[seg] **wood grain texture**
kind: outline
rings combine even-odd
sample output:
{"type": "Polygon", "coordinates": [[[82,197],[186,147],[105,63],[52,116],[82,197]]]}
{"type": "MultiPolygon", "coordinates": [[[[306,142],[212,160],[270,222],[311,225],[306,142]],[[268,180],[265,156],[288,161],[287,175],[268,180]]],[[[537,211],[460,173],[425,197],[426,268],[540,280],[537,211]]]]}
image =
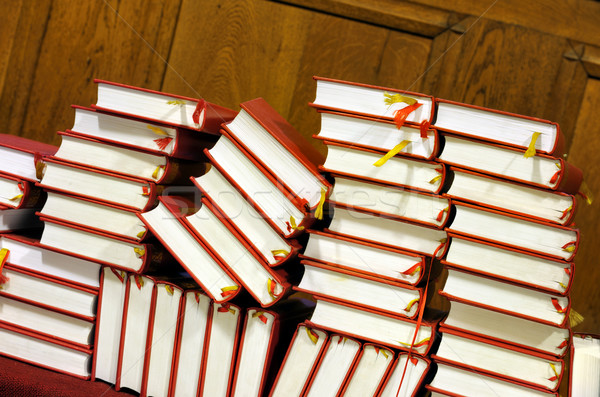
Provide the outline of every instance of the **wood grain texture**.
{"type": "Polygon", "coordinates": [[[141,1],[75,2],[63,0],[44,2],[24,2],[18,18],[18,26],[11,52],[4,86],[2,92],[2,103],[7,104],[0,109],[0,122],[7,132],[53,143],[60,142],[54,132],[73,126],[73,112],[70,108],[71,104],[88,105],[96,101],[96,87],[92,79],[101,78],[154,89],[160,89],[166,65],[161,58],[168,55],[179,7],[177,2],[167,1],[141,1]]]}
{"type": "Polygon", "coordinates": [[[15,36],[19,33],[17,28],[19,20],[17,16],[20,14],[23,3],[19,1],[15,1],[10,3],[6,2],[0,2],[0,37],[3,37],[0,41],[0,94],[3,90],[4,84],[9,68],[9,63],[13,47],[15,40],[15,36]]]}
{"type": "Polygon", "coordinates": [[[324,1],[316,0],[279,0],[279,1],[347,18],[377,25],[392,29],[429,37],[435,37],[465,16],[454,12],[404,1],[384,0],[373,1],[347,0],[324,1]]]}
{"type": "Polygon", "coordinates": [[[569,155],[569,162],[584,170],[585,181],[595,200],[591,206],[585,204],[583,200],[580,200],[581,205],[575,218],[575,222],[580,231],[581,244],[575,260],[576,266],[574,284],[571,290],[572,304],[573,309],[583,315],[585,320],[574,330],[582,332],[600,332],[600,289],[597,284],[600,279],[600,266],[598,266],[598,254],[597,250],[600,245],[600,186],[600,164],[599,160],[600,146],[600,128],[598,122],[598,110],[600,106],[600,80],[589,79],[581,106],[569,155]]]}

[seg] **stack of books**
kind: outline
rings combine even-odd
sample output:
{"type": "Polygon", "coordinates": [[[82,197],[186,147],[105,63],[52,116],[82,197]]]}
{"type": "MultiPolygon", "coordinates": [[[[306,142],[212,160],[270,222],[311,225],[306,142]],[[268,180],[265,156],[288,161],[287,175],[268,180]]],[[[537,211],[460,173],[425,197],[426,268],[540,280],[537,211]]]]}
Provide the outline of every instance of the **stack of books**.
{"type": "Polygon", "coordinates": [[[299,327],[272,391],[271,396],[299,395],[332,396],[339,395],[358,396],[362,395],[409,396],[419,392],[431,364],[427,356],[435,342],[435,319],[423,318],[432,259],[443,256],[446,245],[446,232],[442,229],[448,220],[450,201],[439,194],[444,184],[445,166],[433,160],[439,146],[438,133],[428,126],[433,115],[433,97],[337,80],[317,78],[316,98],[312,104],[321,114],[321,130],[315,137],[327,145],[327,157],[320,169],[333,177],[333,188],[327,202],[333,215],[330,224],[322,231],[310,230],[306,248],[302,255],[305,274],[296,289],[314,296],[317,302],[313,316],[299,327]]]}
{"type": "Polygon", "coordinates": [[[436,375],[426,388],[442,395],[482,396],[487,395],[556,395],[565,369],[564,356],[568,352],[571,339],[569,321],[571,306],[569,294],[574,272],[573,262],[579,242],[579,232],[571,224],[577,204],[576,195],[582,181],[581,172],[563,159],[560,129],[557,123],[438,99],[434,126],[443,138],[444,144],[438,159],[449,167],[450,180],[444,195],[452,201],[452,221],[446,228],[449,239],[449,249],[443,261],[447,274],[443,288],[439,293],[450,301],[450,312],[440,324],[441,342],[438,350],[432,357],[437,366],[436,375]]]}

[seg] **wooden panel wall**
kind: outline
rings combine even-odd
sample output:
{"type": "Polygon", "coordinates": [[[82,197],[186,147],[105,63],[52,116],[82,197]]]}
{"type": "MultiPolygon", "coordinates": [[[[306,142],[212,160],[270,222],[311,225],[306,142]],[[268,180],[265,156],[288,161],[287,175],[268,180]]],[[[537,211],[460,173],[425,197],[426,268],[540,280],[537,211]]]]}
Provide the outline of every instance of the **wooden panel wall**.
{"type": "MultiPolygon", "coordinates": [[[[600,193],[599,161],[600,136],[595,114],[600,105],[600,50],[600,3],[581,0],[558,2],[551,0],[520,1],[508,0],[487,5],[477,1],[414,0],[409,2],[342,0],[295,0],[278,2],[262,0],[145,0],[79,2],[74,0],[18,0],[0,3],[0,123],[3,132],[59,144],[55,131],[71,127],[73,119],[71,104],[88,105],[95,101],[94,77],[196,97],[237,109],[239,103],[261,95],[307,137],[319,131],[319,117],[307,104],[314,97],[313,74],[424,92],[436,96],[552,120],[559,122],[569,145],[569,161],[583,169],[591,192],[600,193]]],[[[576,219],[583,241],[576,262],[576,281],[572,291],[573,308],[586,318],[575,330],[600,333],[600,271],[594,249],[600,245],[599,206],[582,206],[576,219]]]]}

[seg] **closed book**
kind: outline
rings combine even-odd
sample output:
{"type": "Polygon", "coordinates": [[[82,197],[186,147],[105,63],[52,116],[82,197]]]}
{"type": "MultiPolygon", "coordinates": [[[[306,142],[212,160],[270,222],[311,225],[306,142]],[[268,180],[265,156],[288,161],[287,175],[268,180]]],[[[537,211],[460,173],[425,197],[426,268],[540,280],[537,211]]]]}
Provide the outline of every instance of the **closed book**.
{"type": "Polygon", "coordinates": [[[314,76],[317,85],[315,99],[310,105],[317,108],[357,114],[389,120],[393,121],[396,111],[412,107],[411,111],[406,118],[406,122],[418,124],[432,121],[435,110],[433,97],[427,95],[394,88],[389,88],[373,85],[314,76]],[[410,105],[411,98],[416,104],[410,105]],[[398,100],[394,100],[395,95],[398,100]]]}
{"type": "Polygon", "coordinates": [[[363,116],[355,114],[320,110],[319,113],[321,117],[321,127],[319,133],[313,137],[321,140],[345,144],[379,151],[384,154],[399,146],[398,155],[418,158],[431,161],[438,153],[440,146],[440,141],[437,131],[433,129],[427,129],[423,135],[419,127],[407,124],[398,129],[393,121],[363,116]]]}
{"type": "Polygon", "coordinates": [[[364,343],[359,355],[349,373],[346,381],[340,393],[340,396],[347,397],[354,397],[375,396],[377,392],[382,386],[394,362],[395,352],[382,346],[370,343],[364,343]]]}
{"type": "Polygon", "coordinates": [[[564,138],[557,123],[541,119],[463,103],[436,98],[436,118],[433,126],[443,131],[497,143],[514,146],[523,149],[532,147],[535,151],[559,157],[563,154],[564,146],[564,138]]]}
{"type": "Polygon", "coordinates": [[[426,262],[425,256],[394,248],[374,242],[369,242],[354,238],[332,233],[313,230],[309,230],[309,238],[304,251],[301,257],[326,264],[330,266],[363,274],[383,280],[404,283],[410,285],[415,285],[421,282],[425,273],[426,262]]]}
{"type": "Polygon", "coordinates": [[[539,154],[529,157],[525,157],[525,150],[507,146],[479,141],[468,138],[462,138],[446,135],[444,139],[444,145],[438,160],[449,165],[471,169],[479,172],[545,189],[560,191],[571,194],[577,194],[583,179],[583,175],[580,169],[567,162],[561,157],[554,157],[544,154],[539,154]]]}
{"type": "Polygon", "coordinates": [[[61,222],[135,241],[140,242],[149,236],[148,229],[138,217],[139,210],[135,210],[100,201],[69,194],[60,193],[48,190],[46,202],[37,215],[44,218],[56,220],[61,222]]]}
{"type": "Polygon", "coordinates": [[[575,271],[575,263],[556,259],[550,259],[542,255],[505,246],[482,240],[449,233],[449,246],[447,254],[441,262],[448,268],[454,268],[530,287],[550,293],[564,296],[568,294],[573,283],[575,271]]]}
{"type": "Polygon", "coordinates": [[[81,378],[86,380],[90,378],[90,373],[89,368],[92,355],[92,351],[88,348],[68,343],[9,324],[0,323],[0,355],[25,362],[39,367],[81,378]]]}
{"type": "Polygon", "coordinates": [[[558,389],[565,369],[563,360],[549,355],[545,355],[515,347],[511,345],[490,341],[486,341],[476,337],[440,327],[441,341],[438,351],[431,356],[434,361],[458,366],[516,382],[523,385],[554,392],[558,389]]]}
{"type": "Polygon", "coordinates": [[[257,98],[240,104],[241,110],[233,120],[223,125],[224,132],[247,153],[275,177],[279,183],[291,196],[296,197],[300,201],[304,201],[311,210],[315,210],[321,201],[321,196],[326,195],[331,185],[320,173],[318,167],[324,162],[324,157],[309,140],[302,135],[263,98],[257,98]]]}
{"type": "Polygon", "coordinates": [[[96,290],[99,288],[99,277],[101,265],[96,262],[82,259],[40,246],[39,239],[21,236],[14,234],[5,234],[0,237],[0,248],[5,249],[9,251],[6,258],[7,262],[13,266],[42,275],[49,276],[55,279],[96,290]]]}
{"type": "Polygon", "coordinates": [[[257,211],[285,238],[295,237],[301,233],[303,229],[311,226],[314,221],[313,215],[305,205],[304,201],[299,201],[296,197],[292,197],[279,188],[278,181],[252,158],[244,153],[224,134],[214,147],[205,151],[211,165],[217,168],[257,211]]]}
{"type": "Polygon", "coordinates": [[[157,155],[163,155],[174,158],[198,161],[203,159],[202,150],[213,146],[219,136],[208,134],[203,134],[183,128],[176,128],[164,124],[144,121],[111,113],[106,113],[79,106],[72,106],[75,111],[75,120],[71,129],[65,131],[71,133],[108,143],[134,149],[142,150],[157,155]]]}
{"type": "Polygon", "coordinates": [[[395,397],[399,396],[408,397],[413,397],[421,395],[423,391],[423,386],[426,379],[432,366],[431,362],[429,358],[416,355],[410,355],[405,352],[400,352],[397,356],[392,369],[387,378],[379,396],[384,397],[395,397]]]}
{"type": "Polygon", "coordinates": [[[231,120],[237,112],[209,102],[201,98],[192,98],[103,80],[95,79],[94,81],[98,87],[98,95],[96,103],[93,107],[100,110],[136,117],[141,119],[155,121],[174,126],[180,126],[199,131],[217,134],[222,123],[231,120]]]}
{"type": "Polygon", "coordinates": [[[130,240],[99,232],[47,218],[40,218],[44,223],[44,229],[39,244],[44,248],[86,260],[113,267],[117,269],[135,273],[142,273],[165,265],[172,258],[158,244],[144,243],[137,243],[130,240]]]}
{"type": "Polygon", "coordinates": [[[161,154],[148,153],[141,150],[98,140],[81,134],[74,133],[58,132],[62,140],[58,150],[53,157],[69,163],[113,173],[120,174],[147,180],[157,184],[189,184],[188,175],[200,176],[205,172],[205,162],[179,159],[161,154]]]}
{"type": "Polygon", "coordinates": [[[477,372],[472,369],[442,362],[435,362],[437,369],[434,377],[429,384],[424,387],[431,392],[432,396],[471,397],[486,397],[509,396],[532,397],[559,397],[558,393],[526,385],[494,375],[477,372]]]}
{"type": "Polygon", "coordinates": [[[220,172],[216,167],[210,167],[206,174],[196,178],[191,178],[194,185],[199,188],[203,195],[211,204],[216,215],[240,234],[249,245],[273,268],[283,264],[296,256],[301,247],[296,239],[285,239],[277,231],[242,195],[220,172]]]}
{"type": "Polygon", "coordinates": [[[58,147],[19,136],[7,134],[0,134],[0,156],[3,160],[0,163],[0,172],[24,179],[28,181],[35,182],[39,181],[39,161],[44,157],[53,155],[56,151],[58,147]]]}
{"type": "Polygon", "coordinates": [[[600,378],[598,374],[600,366],[600,335],[596,334],[579,332],[573,334],[570,352],[569,380],[568,383],[569,395],[574,396],[591,397],[600,394],[600,378]]]}
{"type": "Polygon", "coordinates": [[[0,174],[0,206],[17,209],[26,208],[36,208],[42,205],[46,197],[43,191],[33,183],[20,178],[5,174],[0,174]]]}
{"type": "Polygon", "coordinates": [[[443,164],[432,161],[428,161],[411,158],[396,156],[389,158],[384,164],[379,166],[374,165],[383,157],[381,152],[339,143],[325,141],[328,149],[326,160],[321,169],[327,172],[343,176],[359,178],[366,180],[408,189],[437,194],[441,191],[444,184],[446,172],[443,164]]]}
{"type": "Polygon", "coordinates": [[[152,210],[138,215],[150,230],[179,263],[209,296],[209,297],[218,302],[223,302],[231,299],[242,290],[241,286],[230,271],[221,262],[204,244],[185,223],[181,222],[180,218],[195,210],[194,204],[185,199],[174,196],[164,196],[159,198],[159,204],[152,210]]]}
{"type": "Polygon", "coordinates": [[[45,189],[54,190],[62,193],[75,195],[90,199],[104,201],[111,204],[140,211],[148,210],[155,205],[160,190],[156,184],[142,179],[116,174],[53,159],[48,158],[44,160],[43,176],[38,185],[45,189]]]}
{"type": "Polygon", "coordinates": [[[456,201],[462,201],[501,211],[505,211],[510,213],[542,221],[564,225],[572,224],[578,206],[575,196],[557,191],[539,188],[520,183],[491,176],[470,170],[450,166],[448,180],[451,181],[450,187],[444,192],[444,196],[456,201]]]}
{"type": "Polygon", "coordinates": [[[577,252],[579,244],[579,230],[575,228],[552,224],[522,217],[508,213],[484,208],[466,203],[453,202],[453,208],[455,212],[453,220],[446,229],[448,233],[458,234],[517,249],[524,250],[553,259],[572,261],[577,252]]]}

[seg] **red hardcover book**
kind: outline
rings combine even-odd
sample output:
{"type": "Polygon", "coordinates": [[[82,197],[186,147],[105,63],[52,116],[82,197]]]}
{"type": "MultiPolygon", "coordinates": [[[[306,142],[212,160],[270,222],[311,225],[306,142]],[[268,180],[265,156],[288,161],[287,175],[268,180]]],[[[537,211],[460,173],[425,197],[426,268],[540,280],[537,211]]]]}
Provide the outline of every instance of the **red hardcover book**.
{"type": "Polygon", "coordinates": [[[47,276],[65,282],[94,290],[98,290],[99,286],[99,274],[101,266],[97,262],[83,260],[70,255],[59,253],[54,250],[42,247],[38,239],[12,234],[5,234],[0,237],[0,247],[9,251],[6,259],[6,263],[24,270],[41,275],[47,276]]]}
{"type": "Polygon", "coordinates": [[[597,375],[600,361],[600,334],[578,332],[573,334],[572,343],[570,349],[570,357],[568,389],[569,396],[593,396],[600,394],[600,379],[597,375]]]}
{"type": "Polygon", "coordinates": [[[181,324],[179,318],[183,315],[182,308],[183,288],[167,280],[156,279],[153,292],[146,344],[144,364],[140,396],[149,396],[168,395],[171,383],[173,370],[177,336],[179,332],[178,328],[181,324]]]}
{"type": "Polygon", "coordinates": [[[311,376],[323,353],[328,339],[328,332],[303,322],[298,325],[270,391],[269,397],[286,397],[292,395],[303,395],[311,376]]]}
{"type": "Polygon", "coordinates": [[[464,201],[500,211],[505,211],[518,215],[542,221],[564,225],[568,225],[573,222],[578,205],[576,199],[573,195],[553,190],[544,189],[494,177],[470,170],[450,167],[449,171],[451,183],[450,187],[444,192],[444,196],[457,201],[464,201]]]}
{"type": "Polygon", "coordinates": [[[361,351],[355,363],[349,372],[348,377],[339,395],[345,397],[355,397],[372,396],[377,395],[378,390],[380,390],[386,379],[389,372],[392,368],[394,362],[395,354],[393,350],[390,350],[382,346],[370,343],[365,343],[362,347],[361,351]]]}
{"type": "Polygon", "coordinates": [[[360,210],[365,212],[429,226],[441,229],[448,222],[450,211],[450,199],[441,196],[423,192],[413,191],[368,180],[342,176],[334,174],[335,183],[331,194],[328,199],[334,206],[360,210]]]}
{"type": "Polygon", "coordinates": [[[162,123],[174,126],[179,126],[214,134],[218,134],[221,124],[234,118],[237,112],[227,108],[208,102],[204,99],[192,98],[108,81],[95,78],[94,82],[98,85],[98,96],[96,104],[92,105],[96,109],[162,123]]]}
{"type": "Polygon", "coordinates": [[[393,121],[379,119],[348,113],[325,111],[321,110],[321,128],[318,135],[312,135],[316,139],[380,151],[382,155],[401,145],[398,155],[430,160],[434,159],[440,148],[440,143],[438,132],[434,129],[427,129],[423,137],[419,127],[411,125],[404,125],[399,130],[393,121]]]}
{"type": "Polygon", "coordinates": [[[328,340],[325,349],[318,362],[308,383],[304,395],[311,396],[338,395],[342,388],[344,383],[348,376],[353,365],[359,356],[361,348],[361,343],[353,338],[338,334],[331,334],[328,340]]]}
{"type": "Polygon", "coordinates": [[[432,357],[435,361],[470,369],[489,375],[516,382],[526,386],[553,391],[557,390],[561,382],[562,377],[565,371],[563,360],[555,357],[534,352],[530,350],[521,349],[514,346],[480,338],[441,327],[442,341],[438,350],[432,357]]]}
{"type": "Polygon", "coordinates": [[[218,302],[225,302],[236,296],[242,289],[240,284],[230,271],[198,237],[180,218],[196,211],[194,204],[182,198],[173,196],[164,196],[159,198],[159,205],[152,210],[138,215],[156,237],[207,294],[212,299],[218,302]]]}
{"type": "Polygon", "coordinates": [[[558,392],[553,392],[523,384],[494,375],[481,373],[469,368],[459,366],[443,362],[435,362],[437,369],[434,377],[429,384],[424,387],[436,395],[455,397],[486,397],[507,396],[524,395],[530,397],[559,397],[558,392]]]}
{"type": "Polygon", "coordinates": [[[292,238],[302,233],[304,229],[310,227],[314,221],[313,213],[301,202],[285,193],[278,186],[278,181],[253,158],[247,156],[237,148],[234,142],[224,135],[219,140],[213,148],[204,151],[210,163],[226,178],[263,217],[274,228],[285,238],[292,238]]]}
{"type": "Polygon", "coordinates": [[[400,352],[397,356],[392,369],[389,373],[384,385],[381,390],[380,397],[394,397],[400,395],[409,397],[413,397],[421,395],[423,385],[432,365],[430,359],[426,357],[422,357],[418,355],[410,355],[405,352],[400,352]]]}
{"type": "Polygon", "coordinates": [[[471,204],[453,202],[455,215],[451,223],[445,230],[449,232],[509,247],[532,252],[550,258],[568,261],[572,261],[577,252],[579,244],[579,229],[553,224],[525,218],[505,212],[487,209],[471,204]]]}
{"type": "Polygon", "coordinates": [[[77,377],[86,380],[90,378],[89,365],[91,359],[92,353],[90,349],[71,344],[9,324],[0,323],[0,355],[8,357],[43,368],[77,377]]]}
{"type": "Polygon", "coordinates": [[[323,171],[348,177],[359,178],[366,181],[373,182],[424,192],[436,194],[440,193],[444,184],[446,173],[444,165],[436,162],[396,156],[391,158],[384,164],[378,167],[374,165],[382,156],[380,152],[364,148],[360,148],[350,145],[325,141],[328,148],[328,154],[325,162],[321,168],[323,171]]]}
{"type": "Polygon", "coordinates": [[[393,120],[397,110],[403,109],[412,110],[406,118],[406,122],[418,124],[432,122],[435,110],[434,98],[428,95],[392,88],[314,76],[317,83],[315,100],[310,105],[316,108],[358,114],[388,120],[393,120]]]}
{"type": "Polygon", "coordinates": [[[11,175],[0,173],[0,205],[4,207],[17,209],[24,208],[34,208],[39,207],[43,204],[46,197],[42,189],[36,187],[34,183],[22,179],[11,175]]]}
{"type": "Polygon", "coordinates": [[[1,275],[5,278],[5,282],[0,283],[0,295],[49,310],[86,320],[92,322],[96,320],[96,305],[98,290],[84,287],[35,273],[8,264],[1,268],[1,275]]]}
{"type": "Polygon", "coordinates": [[[470,138],[456,137],[444,134],[444,146],[438,160],[446,164],[470,169],[497,177],[531,185],[540,188],[560,191],[571,194],[577,194],[583,179],[583,175],[580,169],[567,162],[561,157],[555,157],[544,154],[538,154],[529,157],[525,156],[525,150],[513,147],[475,140],[470,138]]]}
{"type": "Polygon", "coordinates": [[[324,156],[284,118],[262,98],[257,98],[240,104],[242,109],[233,121],[224,124],[223,129],[233,142],[238,144],[241,150],[253,157],[264,169],[271,173],[288,194],[306,203],[312,211],[321,203],[321,195],[326,195],[331,186],[327,180],[321,175],[318,168],[324,161],[324,156]]]}
{"type": "Polygon", "coordinates": [[[530,146],[539,152],[559,157],[564,153],[565,143],[558,124],[551,121],[458,102],[435,98],[436,110],[436,118],[433,126],[441,130],[455,134],[467,136],[492,142],[526,149],[530,146]],[[531,146],[533,135],[535,137],[531,146]]]}
{"type": "Polygon", "coordinates": [[[276,267],[295,257],[302,247],[295,239],[284,239],[241,194],[215,167],[211,167],[207,173],[197,178],[191,178],[194,185],[200,189],[204,198],[208,200],[206,205],[210,205],[214,212],[224,223],[228,223],[253,249],[266,260],[271,267],[276,267]]]}
{"type": "Polygon", "coordinates": [[[394,316],[369,309],[341,302],[337,302],[326,298],[317,298],[317,304],[314,312],[307,324],[333,332],[340,333],[359,339],[406,351],[412,348],[413,352],[422,355],[427,355],[435,341],[438,318],[427,318],[420,321],[394,316]],[[418,336],[414,337],[416,330],[418,336]]]}
{"type": "Polygon", "coordinates": [[[401,317],[414,318],[418,315],[420,308],[424,303],[422,289],[401,283],[384,280],[380,278],[367,275],[309,260],[304,260],[300,263],[305,266],[303,276],[298,286],[294,286],[294,290],[360,307],[364,307],[371,310],[401,317]]]}
{"type": "Polygon", "coordinates": [[[136,243],[130,240],[55,220],[47,218],[40,218],[44,223],[44,230],[40,242],[40,247],[85,260],[94,262],[121,270],[140,274],[168,263],[171,258],[157,245],[146,243],[136,243]]]}
{"type": "Polygon", "coordinates": [[[139,211],[100,201],[68,194],[63,194],[48,190],[47,199],[42,209],[36,213],[38,216],[102,233],[139,242],[145,240],[149,234],[147,228],[137,216],[139,211]]]}
{"type": "Polygon", "coordinates": [[[232,384],[232,379],[235,369],[236,353],[238,348],[241,328],[241,319],[243,315],[239,306],[234,305],[229,302],[219,304],[215,303],[213,309],[212,319],[207,333],[208,343],[205,348],[200,376],[198,396],[202,397],[223,396],[230,395],[232,384]]]}
{"type": "Polygon", "coordinates": [[[422,281],[427,263],[424,256],[378,244],[331,233],[309,230],[309,240],[303,253],[299,257],[323,263],[333,267],[364,274],[382,280],[405,283],[411,285],[417,285],[422,281]],[[368,257],[369,261],[364,260],[368,257]]]}
{"type": "Polygon", "coordinates": [[[152,182],[137,178],[120,175],[47,158],[44,162],[44,173],[42,179],[37,185],[45,189],[54,190],[62,193],[76,195],[95,200],[99,200],[123,207],[141,211],[146,211],[156,204],[157,197],[160,189],[152,182]]]}
{"type": "Polygon", "coordinates": [[[568,295],[573,282],[575,269],[575,263],[556,259],[550,259],[542,255],[468,237],[449,233],[449,247],[445,258],[440,262],[449,268],[454,268],[489,277],[494,278],[563,296],[568,295]]]}
{"type": "Polygon", "coordinates": [[[44,157],[53,155],[58,149],[56,146],[32,140],[24,137],[7,134],[0,134],[0,156],[3,160],[0,163],[0,172],[18,177],[28,181],[37,182],[39,178],[38,177],[39,161],[44,157]]]}
{"type": "Polygon", "coordinates": [[[198,161],[188,161],[171,157],[144,152],[138,149],[126,147],[120,144],[105,142],[76,133],[57,132],[63,138],[59,149],[53,157],[68,163],[99,170],[147,180],[157,184],[189,184],[189,175],[199,176],[205,172],[205,163],[198,161]]]}
{"type": "Polygon", "coordinates": [[[162,124],[146,122],[130,117],[97,111],[89,108],[73,105],[75,112],[75,121],[73,127],[65,132],[96,139],[115,145],[141,150],[159,155],[165,155],[169,157],[197,161],[203,160],[203,149],[211,147],[219,137],[212,134],[200,134],[196,131],[189,130],[184,128],[175,128],[162,124]]]}
{"type": "Polygon", "coordinates": [[[213,211],[208,200],[202,198],[202,205],[197,212],[184,217],[177,218],[186,225],[212,254],[217,258],[258,302],[263,307],[268,307],[276,303],[291,293],[291,284],[288,280],[288,274],[283,270],[271,268],[228,223],[224,222],[213,211]]]}

